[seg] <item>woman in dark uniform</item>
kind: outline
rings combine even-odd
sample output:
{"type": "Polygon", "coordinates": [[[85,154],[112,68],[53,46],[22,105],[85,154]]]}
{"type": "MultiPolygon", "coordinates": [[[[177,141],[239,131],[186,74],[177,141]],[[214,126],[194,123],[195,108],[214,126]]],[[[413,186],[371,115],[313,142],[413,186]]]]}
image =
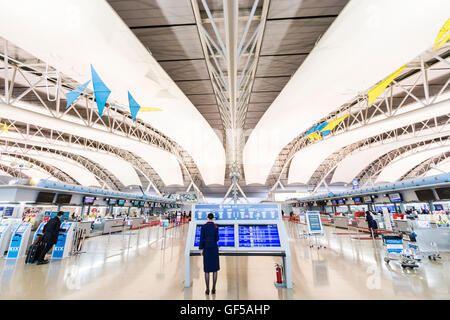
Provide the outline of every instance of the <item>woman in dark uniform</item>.
{"type": "Polygon", "coordinates": [[[209,294],[210,273],[213,272],[213,281],[212,294],[215,294],[215,290],[217,279],[217,272],[220,268],[219,263],[219,258],[218,245],[219,235],[218,226],[213,222],[214,218],[214,214],[209,213],[207,217],[208,220],[206,224],[202,226],[200,236],[200,240],[199,249],[202,250],[203,259],[205,276],[206,288],[205,294],[209,294]]]}

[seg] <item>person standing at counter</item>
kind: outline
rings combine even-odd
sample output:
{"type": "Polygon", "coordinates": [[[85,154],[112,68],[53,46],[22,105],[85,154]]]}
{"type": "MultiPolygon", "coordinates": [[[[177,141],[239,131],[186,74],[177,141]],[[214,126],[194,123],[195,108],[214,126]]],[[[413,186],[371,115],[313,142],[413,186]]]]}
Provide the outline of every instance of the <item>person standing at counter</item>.
{"type": "Polygon", "coordinates": [[[214,214],[209,213],[207,217],[207,223],[201,227],[200,239],[199,248],[202,252],[204,268],[205,276],[206,289],[205,294],[209,294],[210,273],[213,273],[213,279],[212,294],[215,294],[215,291],[217,279],[217,273],[220,269],[219,260],[219,254],[218,247],[219,235],[218,226],[213,222],[214,218],[214,214]]]}
{"type": "Polygon", "coordinates": [[[43,245],[42,251],[40,253],[37,264],[39,265],[48,263],[50,261],[45,260],[45,256],[50,249],[51,249],[53,245],[57,243],[59,233],[61,224],[61,219],[63,216],[63,212],[59,211],[56,216],[51,219],[44,225],[42,241],[43,245]]]}
{"type": "Polygon", "coordinates": [[[371,214],[370,211],[366,211],[366,220],[368,224],[369,229],[370,228],[373,233],[374,237],[376,237],[378,236],[378,232],[375,230],[378,229],[377,223],[371,214]]]}

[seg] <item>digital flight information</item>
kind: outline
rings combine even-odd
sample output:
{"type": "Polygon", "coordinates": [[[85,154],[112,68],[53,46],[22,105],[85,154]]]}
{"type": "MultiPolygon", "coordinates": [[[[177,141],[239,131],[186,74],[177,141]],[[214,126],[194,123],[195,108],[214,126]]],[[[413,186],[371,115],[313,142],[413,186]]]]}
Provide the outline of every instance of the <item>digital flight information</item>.
{"type": "Polygon", "coordinates": [[[279,247],[281,246],[278,232],[277,225],[239,225],[239,247],[279,247]]]}
{"type": "MultiPolygon", "coordinates": [[[[234,247],[235,245],[234,229],[234,225],[218,225],[219,233],[219,237],[218,246],[230,247],[234,247]]],[[[194,245],[195,246],[199,246],[200,241],[201,225],[197,225],[196,230],[194,245]]]]}

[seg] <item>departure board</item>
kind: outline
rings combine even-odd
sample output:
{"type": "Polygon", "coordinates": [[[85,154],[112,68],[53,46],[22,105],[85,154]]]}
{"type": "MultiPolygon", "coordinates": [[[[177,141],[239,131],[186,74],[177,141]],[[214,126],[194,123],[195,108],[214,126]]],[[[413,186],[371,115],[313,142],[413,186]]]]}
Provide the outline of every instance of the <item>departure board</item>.
{"type": "Polygon", "coordinates": [[[281,247],[280,240],[277,225],[239,225],[239,247],[281,247]]]}
{"type": "MultiPolygon", "coordinates": [[[[235,245],[234,229],[234,225],[217,225],[219,230],[219,237],[218,246],[229,247],[234,247],[235,245]]],[[[202,225],[197,225],[196,230],[195,237],[194,246],[199,246],[200,240],[200,234],[202,225]]]]}

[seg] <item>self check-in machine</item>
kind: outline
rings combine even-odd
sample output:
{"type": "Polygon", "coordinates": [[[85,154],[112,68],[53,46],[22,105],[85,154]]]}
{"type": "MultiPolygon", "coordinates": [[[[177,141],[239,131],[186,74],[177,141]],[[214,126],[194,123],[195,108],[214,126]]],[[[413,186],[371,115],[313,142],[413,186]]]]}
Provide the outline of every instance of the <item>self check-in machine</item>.
{"type": "Polygon", "coordinates": [[[52,259],[61,259],[65,258],[69,255],[72,248],[73,238],[75,223],[71,222],[65,222],[61,224],[57,242],[53,248],[52,259]]]}
{"type": "Polygon", "coordinates": [[[43,236],[43,231],[45,224],[46,226],[47,221],[43,221],[45,222],[41,222],[36,231],[33,237],[33,243],[34,243],[38,236],[43,236]]]}
{"type": "Polygon", "coordinates": [[[29,238],[30,237],[32,224],[27,222],[28,223],[20,223],[17,227],[13,232],[9,246],[8,250],[7,259],[16,259],[21,257],[25,255],[28,246],[29,238]]]}
{"type": "Polygon", "coordinates": [[[3,220],[5,221],[0,222],[0,257],[3,257],[4,254],[7,250],[11,237],[11,230],[13,225],[13,221],[3,220]]]}
{"type": "Polygon", "coordinates": [[[291,258],[287,233],[282,218],[279,204],[197,204],[193,206],[192,222],[190,222],[187,237],[185,253],[185,276],[184,287],[191,287],[190,272],[190,264],[191,256],[196,256],[200,255],[199,245],[201,226],[206,223],[207,215],[212,212],[215,216],[215,222],[218,226],[219,230],[219,255],[227,256],[278,256],[282,258],[284,270],[284,287],[288,288],[292,288],[292,277],[291,258]]]}

